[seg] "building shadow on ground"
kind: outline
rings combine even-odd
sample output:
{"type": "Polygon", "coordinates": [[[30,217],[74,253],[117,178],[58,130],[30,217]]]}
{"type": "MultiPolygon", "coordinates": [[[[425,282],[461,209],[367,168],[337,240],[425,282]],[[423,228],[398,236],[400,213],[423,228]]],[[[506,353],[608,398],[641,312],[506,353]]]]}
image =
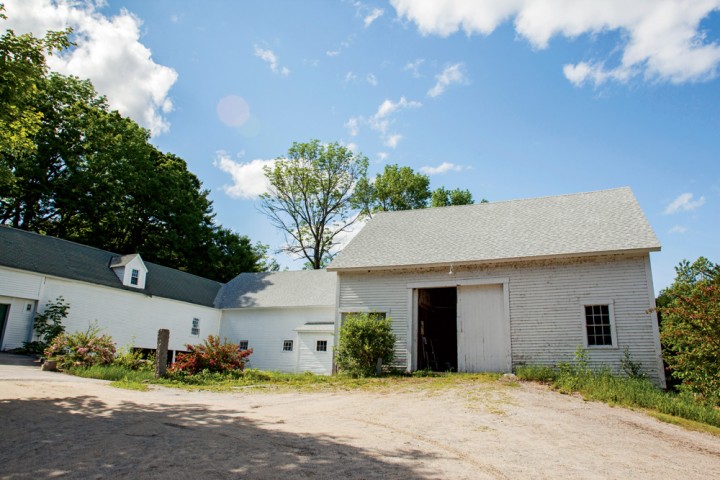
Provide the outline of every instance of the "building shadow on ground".
{"type": "Polygon", "coordinates": [[[237,410],[208,409],[205,405],[145,405],[127,401],[112,407],[92,396],[9,400],[0,400],[0,479],[75,478],[284,478],[401,478],[405,479],[437,477],[438,472],[428,471],[421,466],[431,457],[426,452],[410,449],[393,451],[391,457],[375,450],[366,450],[350,446],[339,436],[313,435],[280,431],[277,426],[282,420],[258,422],[242,415],[252,407],[239,403],[237,410]]]}

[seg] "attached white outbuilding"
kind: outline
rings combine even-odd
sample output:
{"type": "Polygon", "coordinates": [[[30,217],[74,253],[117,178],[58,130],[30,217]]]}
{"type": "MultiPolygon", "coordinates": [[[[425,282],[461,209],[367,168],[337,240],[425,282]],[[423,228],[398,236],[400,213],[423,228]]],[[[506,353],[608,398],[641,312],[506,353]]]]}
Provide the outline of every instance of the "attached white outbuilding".
{"type": "Polygon", "coordinates": [[[510,372],[517,364],[553,364],[571,360],[578,347],[587,349],[590,364],[618,370],[626,348],[634,360],[642,363],[644,370],[660,384],[664,384],[657,319],[651,309],[655,306],[649,255],[661,247],[629,187],[588,193],[453,207],[377,213],[327,268],[338,273],[338,325],[346,312],[373,311],[390,316],[397,336],[396,363],[407,369],[510,372]]]}
{"type": "Polygon", "coordinates": [[[336,274],[321,270],[257,273],[242,273],[221,288],[215,303],[224,313],[219,335],[238,343],[242,343],[253,349],[249,366],[257,369],[291,372],[310,372],[329,375],[332,371],[336,290],[336,274]]]}

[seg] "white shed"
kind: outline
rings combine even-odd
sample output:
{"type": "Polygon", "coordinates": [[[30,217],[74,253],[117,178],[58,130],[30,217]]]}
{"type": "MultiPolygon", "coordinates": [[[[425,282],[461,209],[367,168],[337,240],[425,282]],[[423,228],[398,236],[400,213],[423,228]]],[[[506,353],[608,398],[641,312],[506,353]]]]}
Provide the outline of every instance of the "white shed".
{"type": "Polygon", "coordinates": [[[657,319],[649,310],[655,306],[649,255],[661,247],[629,187],[597,192],[463,206],[377,213],[327,268],[338,273],[339,316],[351,311],[377,311],[391,317],[397,338],[396,363],[408,369],[508,372],[521,363],[553,365],[571,359],[578,346],[587,349],[591,365],[618,369],[625,348],[659,384],[664,384],[657,319]]]}
{"type": "Polygon", "coordinates": [[[300,372],[309,371],[321,374],[330,374],[332,369],[336,291],[336,274],[321,270],[254,273],[243,273],[222,287],[214,304],[223,311],[220,336],[253,349],[248,366],[252,368],[290,372],[300,372]]]}

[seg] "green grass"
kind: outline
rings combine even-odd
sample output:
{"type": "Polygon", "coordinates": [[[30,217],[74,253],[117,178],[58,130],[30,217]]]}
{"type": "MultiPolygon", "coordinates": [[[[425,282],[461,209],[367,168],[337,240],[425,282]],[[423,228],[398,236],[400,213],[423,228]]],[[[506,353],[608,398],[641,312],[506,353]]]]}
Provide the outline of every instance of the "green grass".
{"type": "Polygon", "coordinates": [[[154,374],[152,371],[132,370],[121,366],[113,365],[95,365],[91,367],[78,367],[72,368],[67,372],[73,375],[87,378],[91,378],[114,381],[116,382],[121,381],[138,383],[154,381],[154,374]]]}
{"type": "MultiPolygon", "coordinates": [[[[699,402],[689,395],[663,391],[646,379],[619,377],[606,372],[594,372],[577,367],[554,369],[549,367],[523,366],[516,369],[516,375],[522,380],[539,381],[550,384],[553,388],[563,393],[579,393],[588,400],[598,400],[609,404],[641,409],[654,413],[655,417],[665,421],[670,416],[720,428],[720,411],[717,407],[699,402]]],[[[672,423],[684,424],[680,421],[672,423]]]]}

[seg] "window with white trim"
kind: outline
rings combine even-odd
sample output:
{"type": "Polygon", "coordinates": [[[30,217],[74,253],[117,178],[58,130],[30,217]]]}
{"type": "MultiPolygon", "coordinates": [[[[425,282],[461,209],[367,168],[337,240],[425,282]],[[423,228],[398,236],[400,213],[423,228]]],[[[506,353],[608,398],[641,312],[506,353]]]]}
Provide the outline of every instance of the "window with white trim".
{"type": "Polygon", "coordinates": [[[616,345],[614,337],[613,312],[612,303],[606,304],[588,304],[584,305],[585,328],[586,342],[588,347],[611,347],[616,345]]]}
{"type": "Polygon", "coordinates": [[[239,341],[239,349],[242,350],[247,350],[249,347],[249,341],[247,340],[243,340],[239,341]]]}
{"type": "Polygon", "coordinates": [[[139,270],[135,269],[132,269],[131,273],[131,277],[130,281],[131,285],[133,285],[137,286],[139,282],[139,270]]]}
{"type": "Polygon", "coordinates": [[[284,340],[283,343],[283,351],[287,351],[288,352],[293,351],[293,340],[284,340]]]}
{"type": "Polygon", "coordinates": [[[316,343],[316,351],[321,352],[326,352],[327,350],[327,340],[317,340],[316,343]]]}

